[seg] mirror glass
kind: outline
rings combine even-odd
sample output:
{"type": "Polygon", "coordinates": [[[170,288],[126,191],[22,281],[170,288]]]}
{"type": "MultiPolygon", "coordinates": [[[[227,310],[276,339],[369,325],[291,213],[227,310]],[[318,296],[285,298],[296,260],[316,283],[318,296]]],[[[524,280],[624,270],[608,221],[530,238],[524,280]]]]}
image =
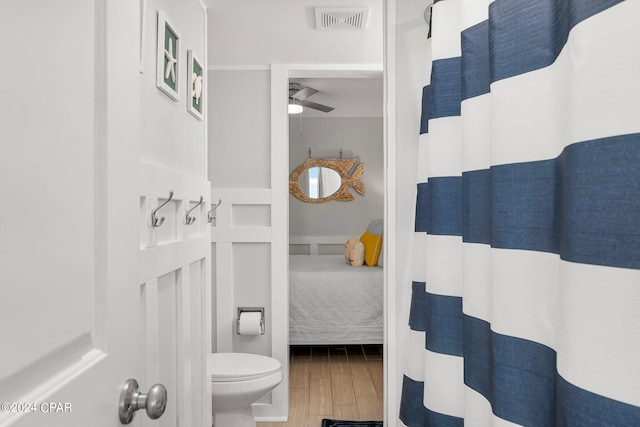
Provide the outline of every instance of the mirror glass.
{"type": "Polygon", "coordinates": [[[311,199],[322,199],[333,195],[341,186],[341,176],[336,170],[326,167],[315,166],[305,170],[300,175],[298,181],[298,185],[302,193],[311,199]]]}

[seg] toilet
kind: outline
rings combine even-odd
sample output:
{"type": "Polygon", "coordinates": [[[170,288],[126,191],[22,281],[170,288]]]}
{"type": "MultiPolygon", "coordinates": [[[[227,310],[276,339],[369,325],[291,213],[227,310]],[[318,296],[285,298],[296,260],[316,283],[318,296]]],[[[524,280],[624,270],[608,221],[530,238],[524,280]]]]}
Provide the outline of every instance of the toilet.
{"type": "Polygon", "coordinates": [[[273,358],[256,354],[238,353],[215,353],[209,355],[207,372],[211,375],[212,385],[212,396],[214,427],[256,427],[251,407],[252,404],[274,389],[283,379],[280,362],[273,358]]]}

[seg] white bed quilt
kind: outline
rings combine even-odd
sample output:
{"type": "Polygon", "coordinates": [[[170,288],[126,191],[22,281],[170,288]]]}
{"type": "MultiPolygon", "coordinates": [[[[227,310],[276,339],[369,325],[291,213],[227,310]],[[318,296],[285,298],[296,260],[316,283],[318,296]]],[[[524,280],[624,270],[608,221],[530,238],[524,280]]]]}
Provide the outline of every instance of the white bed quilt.
{"type": "Polygon", "coordinates": [[[354,267],[347,265],[343,255],[291,255],[290,260],[289,290],[290,320],[290,345],[311,344],[377,344],[383,342],[383,269],[379,267],[354,267]]]}

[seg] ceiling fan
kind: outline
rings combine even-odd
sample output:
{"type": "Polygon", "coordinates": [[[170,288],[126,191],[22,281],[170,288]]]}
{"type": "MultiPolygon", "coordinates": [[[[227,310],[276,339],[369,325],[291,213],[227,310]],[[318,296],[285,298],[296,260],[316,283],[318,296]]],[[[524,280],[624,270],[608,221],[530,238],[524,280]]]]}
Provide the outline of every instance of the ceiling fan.
{"type": "Polygon", "coordinates": [[[289,84],[289,100],[300,105],[327,113],[335,109],[328,106],[313,102],[307,100],[307,98],[313,95],[319,91],[309,87],[305,87],[297,83],[293,82],[289,84]]]}

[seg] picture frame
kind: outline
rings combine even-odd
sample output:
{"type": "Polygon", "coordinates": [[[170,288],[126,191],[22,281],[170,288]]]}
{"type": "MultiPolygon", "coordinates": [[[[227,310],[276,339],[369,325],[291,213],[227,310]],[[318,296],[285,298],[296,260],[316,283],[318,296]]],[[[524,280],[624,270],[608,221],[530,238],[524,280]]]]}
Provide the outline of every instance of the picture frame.
{"type": "Polygon", "coordinates": [[[175,26],[169,19],[164,11],[158,11],[157,52],[156,86],[171,99],[175,101],[179,101],[180,55],[180,35],[175,26]]]}
{"type": "Polygon", "coordinates": [[[204,105],[204,69],[200,60],[193,52],[193,50],[188,50],[187,53],[188,68],[187,73],[187,109],[193,116],[199,120],[203,121],[204,105]]]}

